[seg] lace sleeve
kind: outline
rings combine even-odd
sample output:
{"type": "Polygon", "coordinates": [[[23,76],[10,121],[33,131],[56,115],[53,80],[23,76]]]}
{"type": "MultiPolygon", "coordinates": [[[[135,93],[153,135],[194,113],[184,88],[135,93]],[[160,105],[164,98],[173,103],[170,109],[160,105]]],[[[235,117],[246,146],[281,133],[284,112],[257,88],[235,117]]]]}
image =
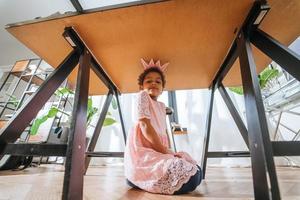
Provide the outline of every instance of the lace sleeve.
{"type": "Polygon", "coordinates": [[[138,119],[146,118],[150,119],[150,105],[149,96],[146,91],[143,91],[139,93],[137,102],[138,114],[138,119]]]}

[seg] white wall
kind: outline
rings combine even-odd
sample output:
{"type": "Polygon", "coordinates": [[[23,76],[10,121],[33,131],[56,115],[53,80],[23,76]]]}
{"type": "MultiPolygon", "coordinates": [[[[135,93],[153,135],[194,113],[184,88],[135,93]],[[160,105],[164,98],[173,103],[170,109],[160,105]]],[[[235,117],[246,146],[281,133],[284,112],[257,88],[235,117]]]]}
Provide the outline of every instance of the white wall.
{"type": "Polygon", "coordinates": [[[35,54],[22,44],[19,42],[10,34],[4,29],[7,24],[14,23],[29,20],[31,20],[37,17],[45,17],[54,13],[59,12],[63,13],[67,11],[75,11],[75,10],[70,1],[54,0],[49,1],[43,0],[28,0],[24,1],[16,0],[0,0],[0,53],[0,66],[5,66],[13,64],[17,60],[37,57],[35,54]]]}

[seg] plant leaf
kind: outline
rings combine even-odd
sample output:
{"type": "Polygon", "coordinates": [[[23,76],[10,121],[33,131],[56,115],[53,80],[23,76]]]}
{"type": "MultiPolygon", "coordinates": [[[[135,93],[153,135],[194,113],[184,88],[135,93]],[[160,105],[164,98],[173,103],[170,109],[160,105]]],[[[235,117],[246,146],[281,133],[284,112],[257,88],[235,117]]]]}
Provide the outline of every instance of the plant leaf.
{"type": "Polygon", "coordinates": [[[41,124],[48,120],[50,118],[51,118],[55,117],[58,111],[59,110],[55,107],[51,107],[51,108],[48,112],[48,113],[40,117],[41,118],[36,118],[33,123],[30,129],[30,135],[36,135],[39,128],[41,124]]]}
{"type": "Polygon", "coordinates": [[[265,69],[260,73],[258,77],[259,77],[259,81],[261,89],[262,89],[266,86],[269,81],[273,79],[279,75],[279,71],[277,69],[273,69],[267,68],[265,69]]]}
{"type": "Polygon", "coordinates": [[[9,93],[5,93],[8,97],[9,95],[9,99],[8,100],[10,105],[11,103],[14,107],[18,107],[17,106],[19,102],[19,101],[16,96],[8,94],[9,93]]]}
{"type": "Polygon", "coordinates": [[[89,113],[88,111],[87,122],[89,124],[93,116],[97,113],[98,109],[99,108],[93,107],[90,111],[89,113]]]}
{"type": "Polygon", "coordinates": [[[89,124],[92,119],[93,116],[98,112],[98,108],[94,107],[91,106],[93,105],[92,98],[90,98],[88,99],[87,112],[87,124],[89,124]]]}
{"type": "Polygon", "coordinates": [[[118,106],[117,107],[117,103],[114,97],[112,100],[112,106],[114,110],[116,110],[118,106]]]}
{"type": "Polygon", "coordinates": [[[117,123],[115,122],[117,121],[112,118],[106,117],[108,118],[105,118],[103,125],[104,126],[109,126],[115,123],[117,123]]]}
{"type": "Polygon", "coordinates": [[[65,87],[63,88],[59,88],[59,92],[63,94],[74,94],[74,92],[69,89],[65,87]]]}
{"type": "Polygon", "coordinates": [[[243,87],[241,86],[237,86],[239,87],[229,87],[229,91],[230,90],[235,93],[241,95],[243,95],[243,87]]]}
{"type": "Polygon", "coordinates": [[[54,107],[51,107],[51,108],[48,112],[47,116],[50,118],[55,117],[58,112],[58,108],[54,107]]]}
{"type": "Polygon", "coordinates": [[[91,98],[90,98],[88,98],[88,109],[91,109],[92,107],[92,103],[93,105],[92,100],[91,98]]]}
{"type": "Polygon", "coordinates": [[[32,126],[31,127],[30,131],[30,135],[36,135],[39,128],[41,124],[45,122],[49,117],[46,115],[45,115],[40,118],[35,119],[35,120],[32,126]]]}
{"type": "Polygon", "coordinates": [[[57,96],[62,96],[66,94],[74,94],[74,92],[66,87],[62,87],[58,89],[57,89],[55,93],[57,96]]]}

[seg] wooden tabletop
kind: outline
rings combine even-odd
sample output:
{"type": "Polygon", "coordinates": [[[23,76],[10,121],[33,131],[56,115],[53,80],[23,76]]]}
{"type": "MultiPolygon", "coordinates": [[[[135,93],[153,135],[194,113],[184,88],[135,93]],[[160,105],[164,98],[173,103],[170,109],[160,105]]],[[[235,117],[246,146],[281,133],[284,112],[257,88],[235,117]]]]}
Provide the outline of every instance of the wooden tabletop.
{"type": "MultiPolygon", "coordinates": [[[[73,26],[80,35],[93,54],[122,93],[138,92],[137,77],[143,71],[140,58],[148,60],[151,58],[160,59],[162,63],[170,62],[166,74],[167,81],[166,90],[173,90],[207,88],[213,79],[226,55],[237,33],[253,4],[254,0],[171,0],[139,5],[133,5],[111,9],[102,9],[82,14],[73,14],[57,16],[7,26],[8,31],[35,53],[51,65],[56,68],[71,50],[70,46],[62,36],[65,27],[73,26]]],[[[271,8],[260,26],[260,28],[287,46],[300,35],[300,0],[273,0],[268,2],[271,8]]],[[[240,85],[240,78],[239,65],[238,60],[224,81],[225,86],[240,85]]],[[[89,94],[107,94],[107,89],[92,72],[89,94]]],[[[254,48],[254,54],[258,72],[269,64],[271,60],[254,48]]],[[[76,69],[69,77],[70,82],[75,86],[76,76],[76,69]]]]}

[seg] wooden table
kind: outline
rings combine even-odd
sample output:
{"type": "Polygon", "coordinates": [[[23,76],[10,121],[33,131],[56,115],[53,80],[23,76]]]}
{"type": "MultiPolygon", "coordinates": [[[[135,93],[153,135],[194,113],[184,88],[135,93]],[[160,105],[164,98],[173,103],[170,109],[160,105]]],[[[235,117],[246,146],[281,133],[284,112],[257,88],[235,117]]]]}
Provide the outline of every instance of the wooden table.
{"type": "MultiPolygon", "coordinates": [[[[143,1],[85,11],[81,13],[71,13],[8,25],[7,30],[36,54],[57,69],[54,72],[33,97],[0,132],[0,153],[5,153],[66,155],[67,159],[63,195],[63,199],[81,199],[83,181],[85,153],[84,143],[85,137],[85,123],[87,95],[109,94],[102,111],[96,131],[100,132],[107,110],[113,95],[117,97],[121,93],[138,92],[137,79],[142,70],[140,58],[148,60],[152,58],[171,63],[166,71],[167,81],[166,90],[175,90],[205,88],[211,88],[210,104],[207,120],[207,128],[204,149],[203,167],[204,177],[207,157],[224,157],[251,156],[255,198],[260,199],[279,199],[280,197],[273,156],[300,155],[299,142],[270,142],[269,135],[256,74],[266,67],[273,59],[296,78],[300,79],[299,56],[284,47],[300,36],[300,0],[274,1],[263,1],[243,0],[239,1],[227,0],[175,0],[171,1],[143,1]],[[62,146],[56,151],[57,146],[41,146],[18,147],[12,144],[19,136],[49,97],[69,74],[68,79],[73,85],[77,84],[70,139],[68,145],[62,146]],[[215,89],[219,90],[251,152],[208,152],[209,137],[212,114],[212,106],[215,89]],[[240,85],[243,83],[248,127],[247,129],[233,105],[224,87],[240,85]],[[79,63],[78,70],[74,67],[79,63]],[[271,196],[268,190],[271,186],[271,196]],[[72,39],[71,43],[65,39],[72,39]]],[[[98,136],[92,139],[94,144],[88,148],[91,152],[98,136]]],[[[122,118],[118,97],[117,99],[120,114],[122,118]]],[[[124,124],[121,118],[124,133],[124,124]]]]}

